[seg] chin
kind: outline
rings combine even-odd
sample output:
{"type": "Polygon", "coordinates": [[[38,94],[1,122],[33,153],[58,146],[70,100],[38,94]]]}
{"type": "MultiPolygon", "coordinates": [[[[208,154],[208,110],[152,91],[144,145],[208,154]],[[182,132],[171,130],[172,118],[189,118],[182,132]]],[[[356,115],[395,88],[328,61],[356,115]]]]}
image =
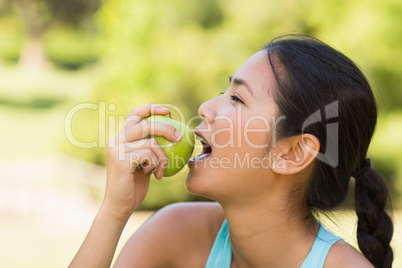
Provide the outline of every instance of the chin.
{"type": "Polygon", "coordinates": [[[188,191],[192,194],[205,197],[218,202],[224,196],[230,195],[231,187],[227,184],[230,179],[230,174],[228,174],[227,170],[219,169],[211,169],[203,167],[198,168],[191,168],[186,179],[186,187],[188,191]]]}
{"type": "Polygon", "coordinates": [[[202,173],[204,172],[199,172],[202,170],[191,170],[191,168],[187,176],[185,183],[187,189],[191,194],[203,196],[209,198],[209,197],[205,195],[205,186],[205,182],[203,182],[202,173]]]}
{"type": "Polygon", "coordinates": [[[216,170],[211,170],[199,168],[200,169],[190,169],[190,170],[186,179],[186,187],[188,191],[192,194],[205,197],[210,199],[215,200],[216,193],[213,192],[217,192],[219,183],[218,177],[219,172],[216,172],[216,170]]]}

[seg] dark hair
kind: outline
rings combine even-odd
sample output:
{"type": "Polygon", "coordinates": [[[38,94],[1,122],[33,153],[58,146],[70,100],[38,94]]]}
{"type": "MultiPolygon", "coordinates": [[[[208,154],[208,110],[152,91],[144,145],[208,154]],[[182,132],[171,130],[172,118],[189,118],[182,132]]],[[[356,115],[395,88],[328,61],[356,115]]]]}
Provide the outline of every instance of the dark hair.
{"type": "MultiPolygon", "coordinates": [[[[278,87],[273,93],[274,100],[278,106],[280,115],[286,115],[286,120],[281,120],[277,126],[277,134],[279,138],[283,138],[306,133],[316,136],[320,143],[320,156],[315,162],[314,170],[304,190],[303,199],[311,214],[314,211],[329,211],[341,204],[347,194],[351,174],[365,165],[368,147],[375,129],[377,118],[377,109],[374,95],[366,78],[357,66],[347,57],[338,51],[315,38],[303,35],[287,35],[276,38],[264,47],[267,52],[270,63],[277,81],[278,87]],[[312,122],[306,125],[306,119],[312,122]],[[337,146],[335,151],[333,145],[337,146]]],[[[393,233],[393,224],[391,218],[385,211],[385,206],[390,199],[388,190],[383,179],[371,168],[365,174],[355,175],[355,206],[358,219],[357,235],[359,247],[368,260],[376,267],[391,267],[393,259],[393,252],[389,244],[393,233]]]]}

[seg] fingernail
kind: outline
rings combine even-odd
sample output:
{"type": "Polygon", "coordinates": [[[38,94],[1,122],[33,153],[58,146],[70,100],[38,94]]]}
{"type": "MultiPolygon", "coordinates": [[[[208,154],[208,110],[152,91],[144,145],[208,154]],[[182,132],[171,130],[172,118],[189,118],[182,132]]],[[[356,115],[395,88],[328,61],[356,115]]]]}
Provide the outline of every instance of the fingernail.
{"type": "Polygon", "coordinates": [[[161,106],[158,107],[167,111],[169,111],[169,109],[161,106]]]}
{"type": "Polygon", "coordinates": [[[181,133],[179,131],[175,130],[175,137],[177,138],[181,138],[181,133]]]}

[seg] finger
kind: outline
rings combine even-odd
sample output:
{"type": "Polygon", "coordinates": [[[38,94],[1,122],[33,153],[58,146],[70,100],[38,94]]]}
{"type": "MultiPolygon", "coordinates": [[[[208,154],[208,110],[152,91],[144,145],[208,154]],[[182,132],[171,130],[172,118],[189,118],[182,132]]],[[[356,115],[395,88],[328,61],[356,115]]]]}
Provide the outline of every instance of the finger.
{"type": "Polygon", "coordinates": [[[138,107],[132,109],[129,115],[137,115],[143,117],[141,118],[145,118],[151,115],[152,114],[160,114],[165,115],[169,113],[170,112],[169,109],[166,108],[156,104],[150,103],[152,104],[149,104],[138,107]]]}
{"type": "Polygon", "coordinates": [[[155,169],[157,165],[156,163],[149,164],[148,162],[146,163],[142,166],[142,172],[145,174],[152,174],[152,171],[155,170],[155,169]]]}
{"type": "Polygon", "coordinates": [[[139,148],[144,149],[150,149],[154,154],[157,157],[158,161],[157,167],[155,169],[154,174],[157,179],[158,179],[162,178],[165,168],[167,167],[168,161],[167,155],[161,146],[157,141],[155,138],[148,138],[150,139],[145,139],[134,142],[126,143],[126,152],[130,152],[138,150],[139,148]]]}
{"type": "Polygon", "coordinates": [[[141,149],[143,150],[138,150],[129,154],[130,158],[130,167],[133,171],[137,168],[141,167],[142,170],[152,168],[157,166],[158,160],[156,156],[152,151],[151,149],[141,149]]]}
{"type": "Polygon", "coordinates": [[[177,142],[181,140],[181,136],[180,132],[176,130],[173,126],[166,124],[158,122],[153,122],[144,120],[119,134],[119,141],[124,143],[127,142],[131,142],[143,139],[149,136],[156,136],[165,137],[168,141],[173,142],[177,142]]]}
{"type": "Polygon", "coordinates": [[[125,129],[131,126],[140,122],[145,118],[151,115],[152,114],[156,114],[165,115],[170,113],[169,109],[165,108],[156,104],[151,104],[153,103],[149,104],[138,107],[132,109],[124,124],[123,129],[125,129]]]}
{"type": "Polygon", "coordinates": [[[165,161],[160,161],[162,160],[158,158],[156,159],[153,158],[152,160],[148,161],[141,165],[142,172],[145,174],[151,174],[153,173],[156,179],[160,179],[163,177],[164,169],[166,168],[167,164],[163,164],[168,161],[166,157],[165,159],[164,157],[165,161]],[[163,169],[162,167],[163,165],[163,169]]]}
{"type": "Polygon", "coordinates": [[[167,157],[165,158],[160,158],[159,161],[158,165],[155,170],[154,173],[155,178],[160,179],[162,179],[164,173],[166,168],[168,165],[168,159],[167,157]]]}

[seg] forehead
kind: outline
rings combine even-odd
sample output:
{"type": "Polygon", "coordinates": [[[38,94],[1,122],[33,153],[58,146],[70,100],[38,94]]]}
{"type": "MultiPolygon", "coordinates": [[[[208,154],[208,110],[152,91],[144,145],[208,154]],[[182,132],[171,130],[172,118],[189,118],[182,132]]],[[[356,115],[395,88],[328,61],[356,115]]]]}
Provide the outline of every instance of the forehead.
{"type": "Polygon", "coordinates": [[[248,83],[255,93],[259,93],[262,91],[269,92],[275,84],[275,78],[273,74],[271,66],[269,62],[267,51],[263,50],[256,53],[249,58],[235,73],[233,77],[235,78],[244,79],[248,83]]]}

